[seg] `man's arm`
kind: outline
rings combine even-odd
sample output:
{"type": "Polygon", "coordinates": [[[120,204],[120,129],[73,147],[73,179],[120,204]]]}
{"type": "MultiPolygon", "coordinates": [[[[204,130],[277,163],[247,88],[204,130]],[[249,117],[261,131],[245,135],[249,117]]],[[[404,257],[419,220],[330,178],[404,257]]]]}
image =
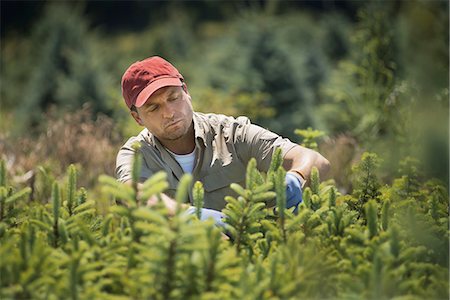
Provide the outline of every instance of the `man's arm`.
{"type": "Polygon", "coordinates": [[[297,145],[289,150],[285,155],[283,165],[286,171],[290,171],[297,174],[303,178],[303,180],[306,180],[306,185],[308,185],[311,172],[312,168],[316,167],[321,175],[326,175],[330,168],[330,164],[329,161],[317,152],[307,148],[297,145]]]}

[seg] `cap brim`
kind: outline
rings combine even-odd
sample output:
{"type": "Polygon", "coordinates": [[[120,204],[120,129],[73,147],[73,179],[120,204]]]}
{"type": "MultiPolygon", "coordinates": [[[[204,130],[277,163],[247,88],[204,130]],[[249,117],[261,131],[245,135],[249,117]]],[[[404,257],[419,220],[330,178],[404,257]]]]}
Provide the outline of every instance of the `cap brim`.
{"type": "Polygon", "coordinates": [[[145,104],[145,103],[152,94],[159,89],[163,87],[170,86],[182,86],[182,82],[179,78],[167,77],[166,78],[162,78],[154,81],[141,91],[136,100],[135,106],[140,107],[145,104]]]}

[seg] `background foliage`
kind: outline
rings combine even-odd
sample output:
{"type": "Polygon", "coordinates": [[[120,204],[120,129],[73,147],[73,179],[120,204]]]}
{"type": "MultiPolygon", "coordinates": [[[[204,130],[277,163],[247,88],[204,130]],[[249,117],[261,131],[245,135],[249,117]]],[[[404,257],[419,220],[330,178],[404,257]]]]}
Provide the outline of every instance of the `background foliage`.
{"type": "MultiPolygon", "coordinates": [[[[85,1],[67,3],[49,2],[2,2],[1,87],[1,153],[19,176],[30,170],[32,163],[12,163],[15,157],[28,156],[14,145],[28,140],[27,144],[39,143],[50,124],[64,118],[64,113],[77,114],[85,103],[89,105],[92,120],[100,114],[115,121],[112,129],[119,137],[110,145],[115,149],[128,136],[140,130],[126,111],[120,92],[120,77],[130,63],[152,55],[161,55],[175,64],[185,75],[196,110],[234,115],[248,115],[254,122],[299,142],[294,130],[312,127],[327,133],[319,147],[333,163],[332,175],[341,191],[351,190],[351,184],[347,177],[351,164],[367,149],[383,156],[381,171],[384,178],[393,179],[396,162],[409,155],[424,161],[423,177],[434,176],[448,183],[448,126],[442,126],[448,123],[448,3],[444,1],[379,1],[362,2],[342,1],[288,2],[268,1],[220,2],[199,1],[193,2],[107,2],[85,1]],[[47,113],[51,107],[53,112],[52,117],[47,113]]],[[[79,163],[95,176],[101,173],[88,167],[89,161],[57,157],[63,164],[61,170],[71,163],[79,163]]],[[[106,154],[102,163],[111,165],[103,171],[112,174],[114,160],[106,154]]]]}
{"type": "Polygon", "coordinates": [[[206,300],[220,294],[225,298],[253,299],[301,297],[314,298],[372,298],[417,297],[448,298],[449,66],[449,6],[447,1],[120,1],[101,2],[85,0],[74,2],[23,2],[1,1],[0,160],[0,220],[1,257],[9,257],[0,261],[2,296],[14,298],[45,297],[100,298],[142,296],[165,299],[189,295],[194,299],[201,294],[206,300]],[[265,178],[250,166],[250,186],[233,188],[243,193],[240,198],[228,199],[229,231],[240,238],[227,242],[213,226],[180,215],[169,220],[165,211],[140,209],[122,210],[113,205],[111,197],[128,198],[114,180],[100,174],[114,175],[115,156],[123,141],[140,130],[127,111],[120,92],[120,78],[130,63],[158,54],[172,62],[184,74],[197,111],[249,116],[252,121],[323,153],[332,162],[331,179],[320,184],[317,177],[307,191],[298,217],[279,209],[279,216],[265,211],[255,198],[277,194],[278,207],[283,207],[280,183],[273,174],[265,178]],[[318,252],[324,259],[315,261],[318,252]],[[172,244],[181,237],[182,244],[172,244]],[[164,254],[171,248],[173,256],[164,254]]]}

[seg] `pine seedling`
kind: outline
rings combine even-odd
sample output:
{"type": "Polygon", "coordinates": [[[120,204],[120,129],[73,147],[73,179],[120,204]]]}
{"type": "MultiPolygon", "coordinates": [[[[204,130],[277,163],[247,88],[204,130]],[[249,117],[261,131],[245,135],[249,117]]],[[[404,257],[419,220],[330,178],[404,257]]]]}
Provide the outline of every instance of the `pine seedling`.
{"type": "Polygon", "coordinates": [[[302,196],[303,202],[306,208],[312,209],[311,199],[312,195],[312,193],[310,187],[306,187],[304,191],[302,196]]]}
{"type": "Polygon", "coordinates": [[[68,242],[69,238],[69,237],[65,223],[65,221],[64,220],[60,220],[58,224],[59,235],[61,240],[63,244],[66,244],[68,242]]]}
{"type": "Polygon", "coordinates": [[[320,187],[320,178],[318,169],[315,167],[313,167],[311,171],[311,177],[310,175],[311,181],[311,190],[313,195],[319,195],[320,187]]]}
{"type": "Polygon", "coordinates": [[[77,172],[76,167],[72,164],[71,164],[68,169],[67,191],[67,207],[69,214],[69,216],[72,216],[74,207],[77,203],[75,202],[76,192],[77,176],[77,172]]]}
{"type": "Polygon", "coordinates": [[[19,191],[15,192],[12,186],[6,187],[7,181],[6,176],[7,178],[5,162],[4,160],[0,160],[0,222],[4,220],[7,213],[7,207],[15,202],[20,199],[27,197],[31,192],[31,188],[29,187],[24,188],[19,191]]]}
{"type": "Polygon", "coordinates": [[[255,158],[251,158],[247,166],[246,173],[246,189],[248,190],[252,190],[256,188],[258,186],[263,184],[264,180],[261,174],[257,169],[257,163],[255,158]]]}
{"type": "Polygon", "coordinates": [[[429,212],[432,218],[436,221],[437,221],[439,217],[438,210],[438,196],[437,192],[433,192],[428,202],[429,202],[429,212]]]}
{"type": "MultiPolygon", "coordinates": [[[[46,232],[49,234],[53,234],[53,229],[51,225],[50,226],[48,221],[47,223],[42,217],[41,220],[40,220],[32,219],[30,220],[30,224],[33,224],[34,226],[42,231],[46,232]]],[[[53,223],[51,220],[50,223],[53,223]]]]}
{"type": "Polygon", "coordinates": [[[325,132],[317,130],[313,130],[310,126],[306,130],[296,129],[294,133],[300,136],[303,140],[301,144],[303,146],[307,148],[309,148],[316,151],[318,150],[318,145],[317,140],[325,135],[325,132]]]}
{"type": "Polygon", "coordinates": [[[112,196],[117,200],[124,201],[126,206],[129,208],[137,206],[136,195],[132,187],[128,185],[119,182],[114,178],[106,175],[102,175],[99,177],[99,181],[102,185],[101,188],[103,192],[112,196]]]}
{"type": "Polygon", "coordinates": [[[418,182],[419,174],[418,176],[419,161],[418,160],[408,156],[399,163],[399,172],[402,177],[394,182],[394,186],[396,187],[397,191],[402,198],[414,197],[418,195],[419,191],[419,180],[418,182]]]}
{"type": "Polygon", "coordinates": [[[205,289],[208,293],[208,291],[212,291],[216,278],[217,274],[219,270],[216,270],[220,267],[219,256],[220,252],[221,238],[220,231],[213,227],[206,227],[206,233],[208,248],[204,255],[203,260],[203,268],[205,276],[205,289]]]}
{"type": "Polygon", "coordinates": [[[34,226],[30,226],[29,224],[31,223],[27,222],[26,221],[24,228],[21,229],[25,231],[26,231],[27,237],[27,241],[28,245],[27,246],[30,250],[30,252],[33,252],[34,247],[36,239],[36,231],[34,226]]]}
{"type": "MultiPolygon", "coordinates": [[[[258,221],[261,216],[261,210],[266,204],[259,202],[252,205],[249,199],[241,195],[236,198],[226,195],[225,200],[227,203],[226,208],[222,211],[226,216],[227,229],[231,234],[236,246],[236,252],[239,253],[242,249],[244,247],[251,249],[253,239],[256,239],[259,235],[259,229],[260,225],[258,221]]],[[[230,187],[239,194],[241,188],[244,192],[245,190],[236,184],[231,184],[230,187]]]]}
{"type": "Polygon", "coordinates": [[[340,205],[341,206],[331,207],[327,216],[326,219],[327,224],[329,233],[336,236],[343,236],[345,230],[350,224],[354,222],[354,217],[355,213],[347,210],[346,206],[340,205]]]}
{"type": "Polygon", "coordinates": [[[53,182],[52,193],[52,199],[53,219],[53,231],[54,245],[55,249],[58,245],[59,233],[58,223],[60,211],[60,204],[61,206],[60,199],[60,190],[59,186],[57,182],[53,182]]]}
{"type": "Polygon", "coordinates": [[[6,224],[2,222],[0,222],[0,239],[5,236],[5,235],[7,228],[6,224]]]}
{"type": "Polygon", "coordinates": [[[78,270],[80,262],[80,254],[76,253],[75,253],[74,257],[70,257],[69,268],[69,277],[70,287],[69,292],[70,290],[70,296],[72,300],[77,300],[78,298],[78,291],[77,287],[78,283],[78,270]]]}
{"type": "Polygon", "coordinates": [[[82,238],[84,241],[88,243],[91,247],[97,244],[97,240],[94,236],[93,232],[87,226],[87,224],[81,220],[80,219],[76,219],[75,221],[77,229],[78,229],[78,233],[82,238]]]}
{"type": "Polygon", "coordinates": [[[371,239],[378,234],[378,228],[377,205],[373,200],[370,200],[365,206],[366,212],[367,224],[369,231],[369,238],[371,239]]]}
{"type": "Polygon", "coordinates": [[[193,188],[193,200],[195,207],[195,214],[200,221],[201,218],[201,211],[203,207],[204,197],[204,192],[203,185],[200,181],[196,181],[193,188]]]}
{"type": "Polygon", "coordinates": [[[46,203],[44,202],[50,201],[51,197],[52,189],[53,182],[56,180],[51,171],[49,167],[39,166],[35,168],[36,170],[35,180],[33,186],[34,191],[33,192],[33,197],[41,203],[46,203]]]}
{"type": "Polygon", "coordinates": [[[77,205],[80,205],[86,202],[87,196],[87,192],[85,188],[83,187],[81,187],[77,194],[77,205]]]}
{"type": "Polygon", "coordinates": [[[31,192],[31,188],[29,187],[24,188],[17,192],[14,192],[12,187],[7,188],[3,186],[0,186],[0,221],[4,221],[8,206],[13,204],[18,200],[27,197],[31,192]]]}
{"type": "Polygon", "coordinates": [[[336,205],[336,189],[333,185],[330,189],[329,193],[328,204],[329,208],[335,207],[336,205]]]}
{"type": "Polygon", "coordinates": [[[4,220],[6,207],[5,201],[7,197],[7,192],[8,194],[7,188],[4,186],[0,186],[0,222],[4,220]]]}
{"type": "Polygon", "coordinates": [[[358,200],[356,208],[358,212],[362,215],[363,207],[369,200],[373,199],[378,202],[381,194],[379,190],[380,186],[377,177],[375,173],[380,163],[378,158],[376,154],[372,153],[365,152],[362,156],[361,160],[359,163],[352,167],[354,174],[355,179],[354,184],[355,188],[353,194],[358,200]]]}
{"type": "Polygon", "coordinates": [[[192,299],[197,298],[201,295],[203,287],[202,284],[203,282],[201,274],[202,269],[200,265],[200,256],[198,252],[189,253],[189,259],[183,259],[184,271],[179,279],[182,283],[179,288],[177,292],[182,295],[186,299],[192,299]]]}
{"type": "Polygon", "coordinates": [[[400,243],[399,230],[397,226],[395,225],[394,225],[390,227],[390,251],[392,255],[396,258],[398,258],[400,253],[400,243]]]}
{"type": "Polygon", "coordinates": [[[192,189],[192,175],[186,173],[180,180],[175,197],[177,204],[175,215],[168,217],[161,212],[165,211],[152,208],[144,207],[137,208],[133,212],[133,216],[136,220],[135,227],[145,233],[137,246],[140,250],[141,245],[144,252],[134,254],[138,263],[142,260],[151,269],[153,291],[147,291],[148,298],[167,299],[173,298],[180,293],[191,293],[195,295],[198,288],[196,284],[201,284],[202,280],[195,280],[191,277],[187,277],[185,273],[181,274],[181,270],[185,270],[194,274],[198,274],[201,268],[200,263],[200,256],[196,256],[197,262],[191,261],[195,258],[190,254],[194,251],[205,250],[204,232],[204,228],[212,225],[212,222],[191,222],[193,216],[183,213],[181,204],[187,201],[189,194],[192,189]],[[186,286],[186,284],[190,284],[195,286],[186,286]]]}
{"type": "MultiPolygon", "coordinates": [[[[270,163],[269,169],[267,173],[266,180],[266,184],[270,184],[271,188],[267,190],[272,190],[275,185],[275,179],[277,171],[282,165],[283,163],[282,152],[281,148],[276,148],[272,156],[271,165],[270,163]]],[[[277,204],[272,202],[267,204],[269,204],[270,207],[277,204]]]]}
{"type": "Polygon", "coordinates": [[[371,280],[371,293],[372,299],[382,299],[381,292],[383,287],[382,286],[382,269],[383,265],[381,259],[377,253],[376,252],[373,258],[371,280]]]}
{"type": "Polygon", "coordinates": [[[242,247],[246,247],[252,254],[254,242],[263,235],[259,230],[261,225],[260,220],[264,218],[266,213],[263,209],[266,207],[265,202],[274,198],[275,194],[268,190],[272,187],[271,183],[264,184],[264,180],[256,167],[256,160],[252,158],[249,162],[247,168],[247,174],[246,189],[234,182],[229,186],[239,195],[237,199],[231,196],[226,196],[225,199],[227,205],[223,212],[226,216],[227,228],[234,239],[237,253],[241,251],[242,247]]]}
{"type": "Polygon", "coordinates": [[[10,188],[6,195],[7,195],[7,197],[4,202],[8,205],[8,204],[12,204],[18,200],[27,197],[31,192],[31,188],[29,187],[27,187],[22,189],[19,191],[15,192],[14,193],[12,188],[10,188]]]}
{"type": "Polygon", "coordinates": [[[69,228],[71,229],[75,227],[76,227],[76,221],[78,220],[83,221],[87,221],[85,217],[92,216],[94,216],[96,212],[95,206],[95,202],[93,200],[89,200],[80,205],[79,205],[73,209],[72,216],[71,216],[66,220],[69,228]]]}
{"type": "Polygon", "coordinates": [[[281,148],[276,148],[272,156],[271,164],[270,164],[268,172],[268,176],[269,178],[271,177],[270,174],[272,174],[274,175],[279,168],[280,167],[282,167],[283,161],[281,148]]]}
{"type": "Polygon", "coordinates": [[[142,204],[146,204],[145,203],[151,196],[160,194],[161,193],[165,191],[169,186],[168,182],[167,181],[167,173],[163,171],[159,171],[146,180],[142,185],[140,189],[141,192],[139,197],[142,204]]]}
{"type": "Polygon", "coordinates": [[[381,215],[382,220],[381,221],[383,230],[386,231],[388,230],[389,222],[390,205],[390,201],[389,200],[385,200],[385,202],[383,203],[381,215]]]}
{"type": "Polygon", "coordinates": [[[285,212],[286,206],[286,181],[285,183],[286,171],[281,167],[279,167],[276,173],[275,178],[275,190],[277,197],[277,202],[278,222],[279,228],[282,234],[283,240],[285,243],[287,239],[285,226],[286,218],[285,212]]]}
{"type": "Polygon", "coordinates": [[[136,202],[136,207],[140,205],[138,197],[138,184],[140,179],[142,164],[142,159],[141,155],[140,150],[141,145],[137,142],[132,145],[132,147],[135,151],[134,153],[132,169],[132,186],[134,193],[134,197],[133,197],[136,202]]]}
{"type": "Polygon", "coordinates": [[[318,194],[313,194],[311,197],[311,208],[313,211],[317,211],[321,206],[321,199],[318,194]]]}
{"type": "Polygon", "coordinates": [[[181,211],[181,204],[187,202],[189,202],[188,198],[189,196],[189,191],[191,190],[192,186],[192,180],[193,178],[191,174],[185,173],[181,178],[178,185],[175,197],[176,202],[177,202],[176,212],[177,216],[181,211]]]}
{"type": "MultiPolygon", "coordinates": [[[[158,226],[149,226],[148,231],[154,234],[148,236],[143,242],[147,242],[150,246],[154,240],[159,241],[154,247],[158,254],[156,258],[154,253],[149,257],[151,266],[158,270],[155,274],[155,287],[161,298],[162,299],[169,299],[173,298],[173,294],[179,289],[179,270],[180,266],[185,265],[184,261],[185,255],[187,249],[194,249],[197,247],[196,243],[202,232],[198,230],[204,224],[200,222],[189,223],[192,216],[182,213],[181,204],[188,200],[189,192],[192,188],[192,174],[184,174],[180,180],[175,197],[177,204],[175,215],[171,218],[165,218],[156,212],[147,209],[146,214],[149,218],[145,219],[158,226]]],[[[145,220],[144,215],[141,213],[141,219],[145,220]]],[[[143,226],[142,222],[136,226],[143,226]]],[[[141,208],[140,212],[147,208],[141,208]]]]}
{"type": "Polygon", "coordinates": [[[24,224],[21,229],[20,234],[20,242],[19,247],[21,258],[22,269],[26,269],[28,265],[29,261],[29,256],[28,237],[27,231],[25,229],[27,225],[28,224],[24,224]]]}
{"type": "Polygon", "coordinates": [[[1,159],[0,162],[0,187],[6,187],[7,180],[6,179],[6,165],[5,160],[1,159]]]}
{"type": "Polygon", "coordinates": [[[111,223],[113,219],[113,215],[112,214],[108,214],[105,219],[104,219],[102,224],[102,228],[101,233],[102,231],[102,236],[105,237],[110,233],[111,223]]]}

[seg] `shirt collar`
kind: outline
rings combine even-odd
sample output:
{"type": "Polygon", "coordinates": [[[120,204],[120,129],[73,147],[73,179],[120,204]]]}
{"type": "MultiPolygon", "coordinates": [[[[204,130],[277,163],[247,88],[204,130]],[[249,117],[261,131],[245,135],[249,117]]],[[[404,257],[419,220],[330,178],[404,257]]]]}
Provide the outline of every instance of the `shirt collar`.
{"type": "Polygon", "coordinates": [[[205,128],[201,125],[205,123],[200,119],[200,117],[195,111],[193,114],[194,131],[196,142],[198,141],[196,140],[200,140],[202,141],[204,146],[206,146],[206,137],[205,128]]]}

